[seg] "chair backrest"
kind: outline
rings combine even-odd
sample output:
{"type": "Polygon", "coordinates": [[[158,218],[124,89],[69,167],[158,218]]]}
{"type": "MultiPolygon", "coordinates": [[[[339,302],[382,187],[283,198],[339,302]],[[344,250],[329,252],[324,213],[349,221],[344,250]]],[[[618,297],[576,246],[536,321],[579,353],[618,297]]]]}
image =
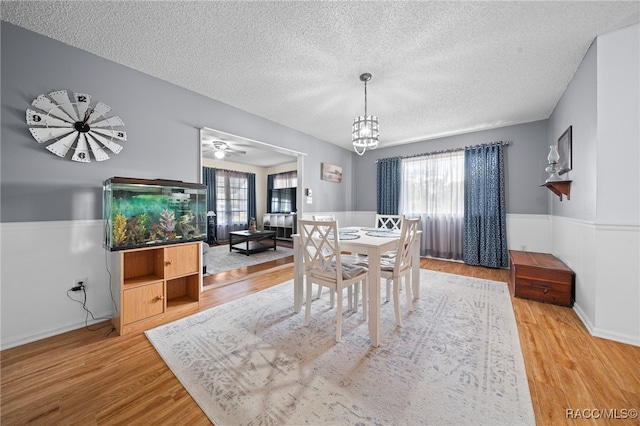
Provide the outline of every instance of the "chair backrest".
{"type": "Polygon", "coordinates": [[[402,226],[403,218],[404,220],[404,215],[386,215],[376,214],[375,227],[378,228],[385,228],[400,231],[402,226]]]}
{"type": "Polygon", "coordinates": [[[395,261],[394,269],[401,270],[412,265],[411,264],[413,251],[413,245],[417,237],[419,218],[412,219],[404,218],[402,222],[401,233],[399,241],[397,253],[395,261]]]}
{"type": "Polygon", "coordinates": [[[333,214],[329,215],[313,215],[313,220],[316,221],[335,221],[335,218],[333,214]]]}
{"type": "Polygon", "coordinates": [[[339,250],[338,228],[337,221],[303,220],[298,220],[298,227],[304,258],[304,269],[305,273],[312,273],[327,279],[336,280],[342,276],[340,249],[339,250]]]}

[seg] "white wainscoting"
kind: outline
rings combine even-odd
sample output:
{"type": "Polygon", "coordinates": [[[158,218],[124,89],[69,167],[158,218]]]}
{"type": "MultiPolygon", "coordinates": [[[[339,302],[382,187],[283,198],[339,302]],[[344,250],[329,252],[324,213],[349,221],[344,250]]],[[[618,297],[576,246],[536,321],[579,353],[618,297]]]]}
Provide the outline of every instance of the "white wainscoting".
{"type": "Polygon", "coordinates": [[[507,224],[507,242],[509,250],[517,250],[547,253],[551,252],[552,247],[551,234],[551,217],[548,215],[534,214],[507,214],[506,220],[507,224]]]}
{"type": "MultiPolygon", "coordinates": [[[[1,255],[1,348],[5,349],[83,327],[85,323],[85,313],[81,305],[68,299],[67,292],[73,285],[76,278],[88,278],[87,291],[87,306],[96,318],[108,318],[115,314],[109,286],[108,253],[102,247],[103,232],[101,220],[89,221],[73,221],[6,223],[0,224],[1,255]]],[[[592,335],[640,346],[640,228],[636,225],[600,225],[556,216],[541,215],[509,214],[507,218],[508,245],[510,249],[536,251],[553,253],[576,272],[576,301],[575,310],[592,335]]],[[[374,211],[351,211],[347,212],[318,212],[314,214],[334,214],[341,226],[373,225],[376,216],[374,211]]],[[[305,213],[303,217],[311,220],[313,213],[305,213]]],[[[81,293],[70,293],[80,300],[81,293]]]]}
{"type": "Polygon", "coordinates": [[[554,216],[552,229],[553,245],[553,253],[576,272],[576,302],[573,308],[592,335],[633,345],[640,346],[640,266],[640,229],[639,225],[613,224],[596,224],[558,216],[554,216]]]}
{"type": "MultiPolygon", "coordinates": [[[[96,318],[110,318],[114,311],[110,293],[109,276],[106,267],[107,252],[102,248],[103,232],[103,220],[89,221],[63,221],[41,222],[2,223],[0,228],[1,250],[1,348],[5,349],[41,339],[85,326],[85,313],[81,305],[70,300],[66,293],[74,284],[76,278],[87,278],[87,307],[96,318]]],[[[71,292],[70,296],[82,301],[82,292],[71,292]]],[[[95,323],[89,316],[89,324],[95,323]]]]}
{"type": "Polygon", "coordinates": [[[376,213],[369,211],[341,211],[337,212],[324,212],[302,213],[302,219],[307,220],[312,220],[314,216],[318,216],[333,215],[338,222],[339,227],[360,226],[374,226],[376,213]]]}

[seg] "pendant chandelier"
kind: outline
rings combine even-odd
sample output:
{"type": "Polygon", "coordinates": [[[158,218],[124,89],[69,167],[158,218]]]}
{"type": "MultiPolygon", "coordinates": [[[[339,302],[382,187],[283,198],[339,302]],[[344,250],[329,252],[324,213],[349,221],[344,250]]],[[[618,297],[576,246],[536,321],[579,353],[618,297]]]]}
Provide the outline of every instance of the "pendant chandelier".
{"type": "Polygon", "coordinates": [[[365,73],[360,76],[360,81],[364,82],[365,104],[365,108],[364,117],[360,116],[354,119],[352,130],[352,144],[356,153],[359,155],[363,155],[367,149],[374,149],[378,146],[379,128],[378,118],[375,116],[367,116],[367,83],[373,76],[369,73],[365,73]]]}

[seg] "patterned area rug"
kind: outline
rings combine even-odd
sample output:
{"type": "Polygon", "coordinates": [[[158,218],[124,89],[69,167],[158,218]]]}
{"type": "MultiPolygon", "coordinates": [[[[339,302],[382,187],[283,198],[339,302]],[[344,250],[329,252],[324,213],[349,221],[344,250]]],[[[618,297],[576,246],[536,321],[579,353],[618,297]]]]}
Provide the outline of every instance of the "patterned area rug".
{"type": "Polygon", "coordinates": [[[535,424],[532,405],[508,289],[504,283],[421,270],[421,296],[410,315],[402,304],[404,327],[396,328],[392,303],[383,303],[381,311],[381,347],[369,347],[368,329],[360,313],[345,310],[342,343],[335,343],[335,309],[329,309],[329,294],[313,302],[310,327],[304,327],[304,313],[293,314],[293,290],[291,281],[146,332],[148,338],[176,376],[215,425],[302,424],[378,425],[383,424],[415,425],[420,424],[497,425],[535,424]]]}
{"type": "Polygon", "coordinates": [[[234,250],[230,253],[228,244],[219,246],[210,247],[204,255],[203,263],[206,267],[207,275],[216,274],[222,272],[263,263],[274,260],[293,255],[293,249],[278,246],[276,250],[270,249],[262,252],[254,253],[249,256],[234,250]]]}

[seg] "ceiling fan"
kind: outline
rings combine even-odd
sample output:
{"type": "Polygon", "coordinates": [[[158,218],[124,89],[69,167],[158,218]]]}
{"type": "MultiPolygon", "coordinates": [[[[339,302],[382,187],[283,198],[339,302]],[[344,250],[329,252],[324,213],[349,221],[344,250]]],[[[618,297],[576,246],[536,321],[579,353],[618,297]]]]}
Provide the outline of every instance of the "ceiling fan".
{"type": "Polygon", "coordinates": [[[229,144],[225,141],[221,140],[203,140],[202,145],[202,149],[203,153],[213,152],[215,158],[219,159],[223,159],[227,155],[232,154],[246,154],[246,151],[239,150],[231,148],[229,144]]]}

